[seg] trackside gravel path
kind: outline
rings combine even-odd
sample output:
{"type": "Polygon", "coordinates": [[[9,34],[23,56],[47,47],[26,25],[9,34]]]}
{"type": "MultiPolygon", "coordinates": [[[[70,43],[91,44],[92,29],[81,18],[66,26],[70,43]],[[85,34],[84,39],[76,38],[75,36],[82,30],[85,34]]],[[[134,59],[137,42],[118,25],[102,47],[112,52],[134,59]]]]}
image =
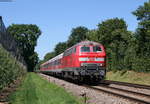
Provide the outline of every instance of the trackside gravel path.
{"type": "Polygon", "coordinates": [[[42,74],[38,74],[44,78],[44,79],[49,80],[49,82],[55,83],[57,85],[61,86],[66,89],[66,91],[73,93],[74,95],[80,97],[78,98],[82,98],[83,97],[84,99],[83,95],[86,94],[86,104],[139,104],[141,103],[136,103],[125,99],[123,98],[117,97],[112,95],[97,91],[87,88],[86,88],[82,86],[77,85],[63,80],[52,77],[47,75],[42,74]]]}

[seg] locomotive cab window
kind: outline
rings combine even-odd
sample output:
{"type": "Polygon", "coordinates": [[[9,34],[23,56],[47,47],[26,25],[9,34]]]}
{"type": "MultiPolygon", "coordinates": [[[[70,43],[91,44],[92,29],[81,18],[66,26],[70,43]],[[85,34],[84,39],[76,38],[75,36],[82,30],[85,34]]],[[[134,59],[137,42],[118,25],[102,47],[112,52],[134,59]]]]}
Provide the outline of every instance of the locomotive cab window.
{"type": "Polygon", "coordinates": [[[93,52],[101,52],[102,50],[100,46],[93,46],[93,52]]]}
{"type": "Polygon", "coordinates": [[[82,46],[81,48],[81,52],[90,52],[90,47],[86,46],[82,46]]]}
{"type": "Polygon", "coordinates": [[[73,53],[76,53],[76,47],[73,48],[73,53]]]}

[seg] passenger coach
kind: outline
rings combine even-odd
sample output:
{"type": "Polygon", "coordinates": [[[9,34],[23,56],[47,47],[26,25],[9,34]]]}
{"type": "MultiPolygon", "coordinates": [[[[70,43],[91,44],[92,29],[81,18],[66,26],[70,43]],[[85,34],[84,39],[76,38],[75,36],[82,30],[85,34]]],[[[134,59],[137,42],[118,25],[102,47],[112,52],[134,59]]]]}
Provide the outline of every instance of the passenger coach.
{"type": "Polygon", "coordinates": [[[103,79],[105,77],[106,73],[106,55],[105,50],[103,45],[99,43],[90,41],[83,41],[79,43],[64,51],[64,53],[62,53],[59,55],[49,60],[41,65],[40,70],[43,73],[59,76],[59,77],[70,78],[76,80],[82,81],[83,80],[92,80],[99,81],[103,79]]]}

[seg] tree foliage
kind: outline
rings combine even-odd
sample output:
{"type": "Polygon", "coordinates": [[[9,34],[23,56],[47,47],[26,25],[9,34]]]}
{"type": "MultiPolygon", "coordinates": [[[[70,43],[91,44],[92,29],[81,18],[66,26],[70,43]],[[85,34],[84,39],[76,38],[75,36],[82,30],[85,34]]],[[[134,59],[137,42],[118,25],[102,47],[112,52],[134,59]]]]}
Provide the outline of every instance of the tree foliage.
{"type": "Polygon", "coordinates": [[[150,71],[150,63],[149,59],[150,55],[150,0],[147,2],[145,2],[143,6],[139,6],[139,8],[132,13],[137,17],[137,20],[139,20],[138,27],[136,31],[135,36],[136,37],[138,46],[136,54],[137,54],[137,59],[135,60],[136,64],[135,62],[135,67],[137,70],[141,70],[150,71]]]}
{"type": "Polygon", "coordinates": [[[89,30],[86,35],[87,39],[92,41],[99,42],[97,30],[95,29],[93,30],[89,30]]]}
{"type": "Polygon", "coordinates": [[[114,19],[109,19],[98,24],[98,28],[96,33],[95,31],[96,36],[95,38],[97,42],[97,38],[100,43],[101,43],[105,46],[107,55],[107,67],[109,70],[113,70],[120,69],[118,70],[126,69],[132,66],[126,63],[129,63],[128,58],[127,56],[126,58],[127,49],[128,51],[130,41],[132,38],[131,32],[127,31],[127,27],[126,22],[122,19],[116,18],[112,18],[114,19]]]}
{"type": "Polygon", "coordinates": [[[59,42],[55,47],[54,52],[55,50],[55,55],[58,55],[62,53],[67,49],[67,45],[66,42],[59,42]]]}
{"type": "Polygon", "coordinates": [[[71,36],[70,34],[68,41],[67,42],[67,47],[70,47],[79,42],[86,39],[87,38],[86,35],[88,31],[88,29],[86,27],[80,26],[79,27],[73,28],[71,32],[71,36]]]}
{"type": "Polygon", "coordinates": [[[115,31],[122,29],[127,30],[127,26],[124,20],[123,19],[115,18],[113,19],[109,19],[105,21],[103,21],[103,22],[98,24],[98,30],[97,31],[98,37],[97,37],[101,42],[103,44],[106,46],[110,44],[113,40],[114,37],[112,33],[115,31]]]}
{"type": "Polygon", "coordinates": [[[38,61],[38,56],[36,52],[34,52],[35,47],[37,44],[37,40],[38,38],[41,34],[41,32],[39,28],[38,27],[38,26],[30,24],[31,25],[21,24],[13,24],[7,28],[8,32],[14,37],[17,42],[19,47],[22,52],[23,53],[21,53],[24,58],[25,62],[26,62],[28,67],[28,71],[33,71],[33,70],[35,66],[38,61]]]}
{"type": "Polygon", "coordinates": [[[47,53],[44,57],[44,62],[47,61],[55,56],[55,53],[54,52],[51,52],[47,53]]]}
{"type": "Polygon", "coordinates": [[[144,5],[145,6],[140,6],[137,10],[132,13],[136,16],[137,16],[137,20],[141,21],[137,24],[139,25],[136,32],[136,37],[138,41],[139,48],[138,53],[140,53],[143,57],[143,55],[147,55],[150,56],[150,5],[150,0],[149,1],[149,2],[145,2],[144,5]]]}
{"type": "Polygon", "coordinates": [[[145,2],[143,6],[139,6],[139,8],[132,13],[136,16],[137,16],[137,20],[144,21],[150,20],[150,0],[147,2],[145,2]]]}

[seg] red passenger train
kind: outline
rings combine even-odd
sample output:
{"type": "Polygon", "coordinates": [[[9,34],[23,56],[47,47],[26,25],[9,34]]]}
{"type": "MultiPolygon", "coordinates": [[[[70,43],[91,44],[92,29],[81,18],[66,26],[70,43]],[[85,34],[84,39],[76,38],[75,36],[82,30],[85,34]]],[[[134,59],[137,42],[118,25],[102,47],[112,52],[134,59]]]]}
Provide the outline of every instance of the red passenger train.
{"type": "Polygon", "coordinates": [[[106,73],[106,55],[105,50],[103,45],[99,43],[90,41],[83,41],[79,43],[64,51],[64,53],[62,53],[59,55],[51,59],[44,63],[40,66],[40,71],[43,73],[50,74],[66,78],[70,78],[72,79],[81,81],[82,80],[92,80],[99,81],[103,79],[105,77],[106,73]]]}

